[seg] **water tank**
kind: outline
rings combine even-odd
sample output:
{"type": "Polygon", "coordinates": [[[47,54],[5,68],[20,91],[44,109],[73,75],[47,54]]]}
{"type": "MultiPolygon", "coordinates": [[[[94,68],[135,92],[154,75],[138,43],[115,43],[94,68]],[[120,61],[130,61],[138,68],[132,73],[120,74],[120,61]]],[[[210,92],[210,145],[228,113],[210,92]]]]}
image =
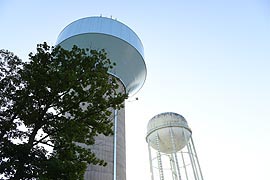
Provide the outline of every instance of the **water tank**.
{"type": "Polygon", "coordinates": [[[71,49],[75,45],[81,48],[95,49],[98,50],[105,49],[107,56],[112,62],[116,63],[115,67],[108,72],[116,77],[124,84],[125,90],[130,96],[136,93],[143,85],[145,81],[146,77],[146,66],[144,60],[144,51],[143,46],[141,41],[134,31],[124,24],[116,20],[110,18],[102,17],[86,17],[73,22],[63,29],[63,30],[58,37],[56,44],[61,46],[66,49],[71,49]]]}
{"type": "Polygon", "coordinates": [[[168,112],[164,113],[162,113],[155,116],[149,121],[147,128],[147,134],[146,139],[147,143],[150,143],[150,146],[155,149],[160,151],[161,152],[169,154],[175,152],[177,152],[186,146],[191,136],[191,130],[188,125],[187,122],[184,117],[176,113],[168,112]]]}

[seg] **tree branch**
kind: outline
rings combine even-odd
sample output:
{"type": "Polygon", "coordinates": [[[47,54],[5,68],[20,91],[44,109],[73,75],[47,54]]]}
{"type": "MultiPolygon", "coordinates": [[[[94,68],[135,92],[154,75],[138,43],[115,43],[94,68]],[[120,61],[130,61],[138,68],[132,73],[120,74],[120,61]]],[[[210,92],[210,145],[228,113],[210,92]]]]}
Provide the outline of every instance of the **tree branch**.
{"type": "MultiPolygon", "coordinates": [[[[39,143],[47,145],[54,148],[55,146],[51,144],[49,144],[46,142],[42,141],[38,141],[38,143],[34,143],[33,146],[40,144],[39,143]]],[[[37,142],[36,140],[35,142],[37,142]]]]}

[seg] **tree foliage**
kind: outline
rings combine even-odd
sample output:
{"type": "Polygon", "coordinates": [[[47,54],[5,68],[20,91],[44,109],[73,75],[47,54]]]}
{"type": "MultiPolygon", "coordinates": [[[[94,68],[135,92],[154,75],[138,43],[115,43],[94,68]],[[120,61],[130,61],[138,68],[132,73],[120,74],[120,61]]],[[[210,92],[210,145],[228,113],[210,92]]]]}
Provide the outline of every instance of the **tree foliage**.
{"type": "Polygon", "coordinates": [[[111,118],[112,114],[112,109],[120,109],[123,105],[123,101],[127,98],[126,94],[120,93],[117,81],[107,73],[109,69],[113,68],[114,64],[108,59],[104,50],[99,51],[86,49],[81,49],[75,46],[69,51],[59,47],[51,47],[44,43],[37,45],[37,53],[29,53],[29,61],[23,62],[11,52],[4,50],[0,50],[0,173],[7,178],[18,179],[83,179],[84,172],[88,163],[92,164],[107,165],[104,161],[95,157],[95,155],[90,148],[86,148],[79,144],[93,145],[95,142],[94,137],[100,134],[109,135],[113,135],[111,118]]]}

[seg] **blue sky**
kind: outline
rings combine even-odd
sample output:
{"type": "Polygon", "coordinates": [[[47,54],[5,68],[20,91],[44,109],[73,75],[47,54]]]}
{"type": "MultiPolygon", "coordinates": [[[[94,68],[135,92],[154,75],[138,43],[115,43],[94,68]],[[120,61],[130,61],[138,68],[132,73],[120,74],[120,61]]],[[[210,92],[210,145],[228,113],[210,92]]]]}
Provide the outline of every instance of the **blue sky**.
{"type": "Polygon", "coordinates": [[[103,16],[116,18],[127,25],[136,32],[144,44],[145,58],[148,72],[145,84],[139,93],[126,102],[127,160],[127,180],[150,179],[147,146],[145,139],[147,122],[156,114],[171,111],[181,114],[186,118],[193,132],[193,136],[202,168],[205,180],[243,180],[269,180],[270,153],[270,109],[270,70],[270,2],[266,0],[200,0],[134,1],[88,1],[84,0],[68,1],[61,0],[53,1],[29,0],[25,1],[15,0],[0,0],[0,48],[12,51],[20,57],[25,60],[29,52],[34,51],[37,43],[47,42],[53,46],[60,31],[67,25],[77,19],[89,16],[103,16]],[[133,101],[134,97],[139,97],[139,101],[133,101]]]}

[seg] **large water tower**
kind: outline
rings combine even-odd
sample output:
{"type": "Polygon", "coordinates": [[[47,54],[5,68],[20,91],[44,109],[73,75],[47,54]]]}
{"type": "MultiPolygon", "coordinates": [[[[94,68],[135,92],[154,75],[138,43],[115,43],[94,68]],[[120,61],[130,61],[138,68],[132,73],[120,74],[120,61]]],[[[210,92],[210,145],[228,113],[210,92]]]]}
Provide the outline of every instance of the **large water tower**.
{"type": "MultiPolygon", "coordinates": [[[[117,78],[120,86],[120,91],[125,91],[130,96],[137,92],[143,85],[146,77],[146,67],[144,59],[143,45],[139,38],[129,27],[118,21],[111,18],[101,17],[87,17],[73,22],[63,29],[63,30],[58,37],[56,44],[61,46],[66,49],[71,49],[75,45],[81,48],[96,49],[98,50],[105,49],[108,57],[111,61],[116,63],[116,66],[108,72],[113,76],[117,78]]],[[[126,159],[125,136],[125,111],[124,108],[118,111],[114,110],[113,116],[114,125],[114,135],[107,137],[100,135],[96,138],[96,142],[94,146],[91,146],[91,150],[96,154],[98,158],[105,160],[108,164],[104,167],[93,165],[88,165],[85,175],[85,179],[94,180],[126,180],[126,159]]]]}
{"type": "Polygon", "coordinates": [[[151,180],[203,180],[203,178],[198,158],[192,138],[192,132],[187,123],[184,117],[178,114],[170,112],[165,112],[167,113],[162,113],[155,116],[149,121],[147,128],[147,133],[146,140],[148,144],[149,155],[151,176],[151,180]]]}

